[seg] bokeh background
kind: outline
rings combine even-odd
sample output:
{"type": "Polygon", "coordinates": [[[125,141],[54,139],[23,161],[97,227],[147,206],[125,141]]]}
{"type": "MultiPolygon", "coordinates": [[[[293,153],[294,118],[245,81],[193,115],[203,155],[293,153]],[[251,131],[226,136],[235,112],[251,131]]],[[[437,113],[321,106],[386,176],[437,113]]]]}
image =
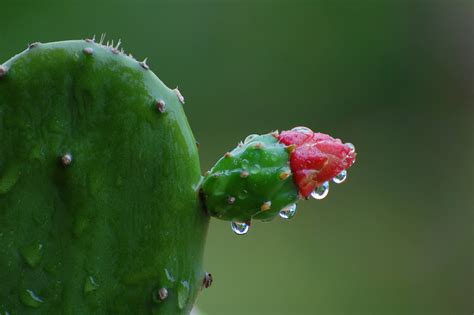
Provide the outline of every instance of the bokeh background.
{"type": "Polygon", "coordinates": [[[205,257],[207,269],[214,275],[214,285],[201,295],[197,305],[206,315],[409,314],[471,315],[474,311],[474,139],[473,135],[474,103],[474,1],[321,1],[275,0],[233,1],[177,0],[173,1],[141,0],[132,1],[0,0],[0,62],[25,48],[29,42],[83,38],[106,32],[109,39],[122,39],[127,50],[139,58],[147,57],[152,68],[169,87],[178,86],[186,98],[185,110],[201,148],[203,171],[247,135],[302,125],[339,137],[356,145],[359,159],[343,185],[332,185],[329,196],[322,201],[300,202],[297,217],[290,222],[255,223],[247,237],[238,237],[232,233],[227,222],[212,220],[205,257]]]}

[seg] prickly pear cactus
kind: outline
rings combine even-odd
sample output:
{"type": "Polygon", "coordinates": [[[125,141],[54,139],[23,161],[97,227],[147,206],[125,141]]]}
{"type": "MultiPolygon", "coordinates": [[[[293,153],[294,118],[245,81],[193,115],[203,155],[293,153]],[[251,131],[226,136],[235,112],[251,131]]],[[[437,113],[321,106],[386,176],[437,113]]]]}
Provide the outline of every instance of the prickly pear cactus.
{"type": "Polygon", "coordinates": [[[145,61],[139,62],[112,44],[102,45],[103,37],[99,43],[92,40],[58,42],[46,44],[34,43],[26,50],[0,66],[0,315],[57,314],[69,315],[86,314],[131,314],[180,315],[189,313],[199,292],[212,284],[212,276],[204,271],[202,264],[204,243],[210,216],[231,221],[234,232],[245,235],[252,220],[271,220],[277,216],[287,219],[296,214],[296,201],[311,196],[321,200],[327,193],[330,179],[339,184],[346,178],[348,168],[355,162],[355,151],[352,145],[303,127],[283,132],[249,136],[233,150],[225,154],[205,176],[201,176],[196,144],[183,111],[184,98],[177,89],[170,90],[151,72],[145,61]]]}

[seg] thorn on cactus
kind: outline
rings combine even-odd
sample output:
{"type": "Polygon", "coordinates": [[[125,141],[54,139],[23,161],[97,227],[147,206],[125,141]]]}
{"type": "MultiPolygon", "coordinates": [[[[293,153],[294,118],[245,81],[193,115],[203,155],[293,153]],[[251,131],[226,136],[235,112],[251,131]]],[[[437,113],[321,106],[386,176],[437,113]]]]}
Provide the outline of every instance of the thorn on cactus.
{"type": "Polygon", "coordinates": [[[271,209],[271,205],[272,205],[271,201],[266,201],[268,202],[263,203],[260,208],[261,211],[267,211],[271,209]]]}
{"type": "Polygon", "coordinates": [[[232,153],[230,152],[226,152],[224,155],[225,158],[229,158],[232,157],[232,153]]]}
{"type": "Polygon", "coordinates": [[[240,177],[243,178],[247,178],[249,176],[249,172],[247,171],[243,171],[240,173],[240,177]]]}
{"type": "Polygon", "coordinates": [[[185,104],[185,100],[184,97],[179,90],[177,86],[175,89],[176,90],[174,90],[178,98],[181,103],[182,104],[184,105],[185,104]]]}
{"type": "Polygon", "coordinates": [[[39,42],[36,42],[32,43],[28,45],[28,49],[32,49],[36,47],[41,43],[39,42]]]}
{"type": "Polygon", "coordinates": [[[279,177],[280,177],[281,180],[284,180],[288,178],[291,174],[291,172],[287,171],[280,173],[279,177]]]}
{"type": "Polygon", "coordinates": [[[213,279],[212,274],[207,272],[206,271],[203,281],[202,287],[207,289],[208,288],[212,285],[213,279]]]}
{"type": "Polygon", "coordinates": [[[139,64],[143,69],[148,70],[150,69],[148,65],[147,64],[147,59],[146,57],[143,61],[139,62],[139,64]]]}

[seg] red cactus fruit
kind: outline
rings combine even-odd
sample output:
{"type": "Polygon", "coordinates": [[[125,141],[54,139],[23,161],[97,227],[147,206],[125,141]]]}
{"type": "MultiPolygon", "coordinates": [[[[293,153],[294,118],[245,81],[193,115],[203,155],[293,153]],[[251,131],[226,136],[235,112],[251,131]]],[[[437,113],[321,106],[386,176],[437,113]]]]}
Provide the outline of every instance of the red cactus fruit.
{"type": "Polygon", "coordinates": [[[356,155],[354,146],[349,143],[344,144],[341,140],[322,133],[315,133],[311,129],[304,127],[296,127],[289,131],[285,131],[278,135],[278,140],[285,145],[294,147],[290,154],[290,166],[294,176],[294,180],[302,197],[307,197],[318,187],[335,177],[343,171],[349,168],[355,161],[356,155]]]}

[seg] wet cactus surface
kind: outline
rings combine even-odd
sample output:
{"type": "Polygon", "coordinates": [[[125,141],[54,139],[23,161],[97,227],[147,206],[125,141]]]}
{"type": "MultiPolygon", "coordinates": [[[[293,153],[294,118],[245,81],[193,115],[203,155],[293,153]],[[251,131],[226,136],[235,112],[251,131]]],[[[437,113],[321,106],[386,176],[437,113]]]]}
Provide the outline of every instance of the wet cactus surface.
{"type": "Polygon", "coordinates": [[[146,61],[138,61],[120,49],[120,42],[103,44],[103,36],[98,43],[93,39],[48,43],[33,43],[25,50],[0,66],[0,314],[68,314],[131,314],[180,315],[189,313],[200,291],[211,286],[213,278],[202,266],[204,245],[210,216],[230,221],[232,230],[239,235],[248,233],[252,220],[290,219],[295,217],[298,199],[322,199],[328,194],[329,182],[342,183],[347,178],[347,170],[355,161],[355,147],[301,126],[288,131],[249,136],[234,149],[221,157],[212,169],[201,176],[196,142],[184,114],[185,98],[179,90],[166,87],[151,70],[146,61]]]}
{"type": "Polygon", "coordinates": [[[197,190],[201,178],[196,145],[177,93],[164,85],[146,65],[120,52],[113,46],[81,40],[44,44],[36,43],[1,66],[0,79],[0,312],[12,314],[188,314],[207,274],[202,266],[203,248],[209,217],[202,209],[197,190]],[[166,299],[157,304],[152,293],[166,287],[166,299]]]}

